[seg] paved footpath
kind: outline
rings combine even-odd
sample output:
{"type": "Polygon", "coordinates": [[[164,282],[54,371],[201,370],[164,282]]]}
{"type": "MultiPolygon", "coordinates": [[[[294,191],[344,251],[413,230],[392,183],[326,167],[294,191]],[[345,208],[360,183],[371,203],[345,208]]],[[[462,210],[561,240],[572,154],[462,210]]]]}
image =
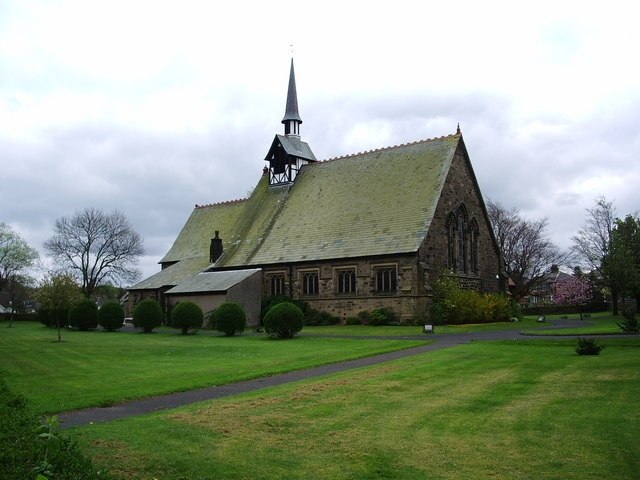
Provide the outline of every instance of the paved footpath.
{"type": "MultiPolygon", "coordinates": [[[[108,407],[99,407],[61,413],[57,415],[61,428],[106,422],[161,410],[173,408],[207,400],[227,397],[243,393],[349,370],[378,364],[470,342],[474,340],[509,340],[541,338],[568,338],[564,336],[525,336],[516,331],[496,331],[459,334],[438,335],[427,337],[425,335],[400,337],[359,337],[363,338],[380,338],[432,340],[436,342],[421,346],[353,360],[347,361],[234,383],[150,397],[131,401],[108,407]]],[[[569,320],[556,324],[553,328],[565,328],[576,325],[584,326],[586,322],[576,322],[569,320]]]]}

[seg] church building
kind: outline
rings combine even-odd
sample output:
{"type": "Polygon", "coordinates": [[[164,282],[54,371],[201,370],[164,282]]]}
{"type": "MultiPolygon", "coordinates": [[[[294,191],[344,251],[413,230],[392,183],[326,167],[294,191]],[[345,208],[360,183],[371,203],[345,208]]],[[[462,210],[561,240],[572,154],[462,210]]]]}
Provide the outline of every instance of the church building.
{"type": "Polygon", "coordinates": [[[284,135],[276,134],[266,154],[263,175],[248,198],[207,205],[196,205],[169,251],[160,261],[161,271],[129,288],[130,309],[143,298],[156,298],[167,311],[179,301],[190,300],[199,304],[206,313],[228,299],[245,307],[249,325],[258,325],[261,300],[274,295],[285,295],[308,302],[312,307],[345,319],[361,311],[384,307],[392,309],[403,322],[418,318],[426,312],[432,295],[431,284],[443,270],[453,270],[463,287],[489,292],[504,291],[500,254],[460,129],[450,135],[318,161],[308,144],[302,140],[294,68],[292,59],[283,125],[284,135]]]}

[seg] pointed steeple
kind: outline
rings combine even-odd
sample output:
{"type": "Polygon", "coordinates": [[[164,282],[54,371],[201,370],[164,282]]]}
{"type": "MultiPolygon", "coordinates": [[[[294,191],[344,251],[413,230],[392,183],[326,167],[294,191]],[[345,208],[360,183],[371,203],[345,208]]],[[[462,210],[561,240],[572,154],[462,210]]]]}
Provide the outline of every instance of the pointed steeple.
{"type": "Polygon", "coordinates": [[[293,58],[292,57],[291,63],[286,105],[285,112],[282,122],[285,126],[285,135],[299,135],[299,125],[303,122],[299,114],[295,78],[293,58]]]}
{"type": "Polygon", "coordinates": [[[298,110],[298,106],[293,59],[292,57],[285,114],[281,122],[285,125],[284,135],[277,134],[274,139],[265,159],[269,164],[267,170],[270,186],[292,185],[304,165],[316,162],[316,158],[308,144],[300,139],[299,127],[302,122],[298,110]]]}

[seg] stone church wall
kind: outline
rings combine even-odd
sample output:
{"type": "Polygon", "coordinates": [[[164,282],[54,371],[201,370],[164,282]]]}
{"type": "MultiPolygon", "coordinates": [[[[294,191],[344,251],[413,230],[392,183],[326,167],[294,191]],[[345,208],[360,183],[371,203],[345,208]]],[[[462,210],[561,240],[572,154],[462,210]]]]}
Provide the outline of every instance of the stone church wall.
{"type": "Polygon", "coordinates": [[[468,256],[465,271],[456,272],[463,288],[494,292],[499,290],[498,274],[500,270],[499,256],[493,241],[480,192],[476,186],[463,149],[459,147],[453,161],[427,237],[416,254],[381,257],[372,257],[270,267],[264,268],[263,283],[263,298],[271,295],[270,275],[282,275],[285,281],[284,294],[307,302],[315,309],[328,312],[345,320],[349,317],[356,316],[360,311],[381,308],[391,308],[403,322],[421,323],[431,302],[430,284],[444,270],[449,268],[448,261],[447,216],[463,204],[467,213],[467,230],[473,218],[478,224],[477,271],[473,273],[468,256]],[[376,268],[392,266],[395,270],[397,283],[394,292],[378,293],[376,287],[376,268]],[[355,293],[339,293],[337,272],[343,269],[355,269],[357,287],[355,293]],[[311,295],[304,295],[303,276],[305,272],[318,272],[318,293],[311,295]]]}
{"type": "Polygon", "coordinates": [[[472,218],[476,219],[479,231],[478,236],[478,271],[473,274],[468,257],[466,272],[460,272],[454,269],[463,288],[492,292],[499,291],[499,280],[497,279],[500,269],[499,255],[492,239],[489,222],[486,216],[481,195],[474,182],[472,173],[465,159],[465,152],[459,147],[452,164],[428,234],[418,253],[420,264],[425,267],[425,282],[429,286],[442,271],[449,268],[448,259],[447,218],[450,213],[456,211],[462,203],[467,211],[468,227],[472,218]]]}
{"type": "Polygon", "coordinates": [[[416,254],[403,256],[389,257],[374,257],[293,265],[285,267],[266,267],[263,271],[263,297],[268,297],[272,294],[271,287],[271,275],[284,275],[285,283],[284,294],[309,303],[312,308],[330,313],[344,321],[349,317],[355,317],[360,311],[381,308],[391,308],[402,322],[409,322],[426,309],[426,296],[419,287],[416,254]],[[378,268],[392,268],[396,275],[396,287],[394,292],[378,292],[376,286],[376,273],[378,268]],[[356,274],[356,292],[340,293],[338,286],[338,272],[346,269],[354,269],[356,274]],[[308,272],[318,272],[318,294],[304,294],[303,275],[308,272]]]}

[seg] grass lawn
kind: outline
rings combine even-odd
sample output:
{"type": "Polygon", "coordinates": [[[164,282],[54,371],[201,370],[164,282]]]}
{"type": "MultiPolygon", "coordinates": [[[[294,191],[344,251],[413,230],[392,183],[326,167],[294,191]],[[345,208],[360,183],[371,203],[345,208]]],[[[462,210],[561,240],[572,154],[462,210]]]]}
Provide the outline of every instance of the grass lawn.
{"type": "MultiPolygon", "coordinates": [[[[332,326],[306,326],[302,331],[303,334],[369,336],[410,336],[423,335],[423,326],[379,326],[357,325],[334,325],[332,326]]],[[[452,325],[435,326],[434,331],[436,335],[441,334],[468,333],[473,332],[493,331],[533,329],[542,326],[536,322],[537,317],[528,317],[519,322],[502,322],[482,324],[452,325]]]]}
{"type": "Polygon", "coordinates": [[[602,339],[606,347],[600,356],[576,356],[574,340],[533,340],[514,342],[476,342],[348,372],[136,418],[72,429],[95,461],[125,479],[376,479],[380,478],[423,479],[640,479],[640,415],[636,401],[640,396],[640,339],[602,339]]]}
{"type": "MultiPolygon", "coordinates": [[[[622,315],[614,316],[609,312],[600,312],[598,313],[590,314],[590,317],[584,319],[585,326],[581,327],[576,327],[551,330],[539,329],[523,329],[523,333],[534,335],[587,335],[610,334],[620,334],[624,333],[617,324],[623,321],[622,315]]],[[[546,321],[553,323],[553,319],[560,319],[561,315],[546,316],[546,321]]],[[[569,315],[569,318],[579,320],[579,314],[569,315]]],[[[535,317],[525,317],[530,321],[535,317]]]]}
{"type": "Polygon", "coordinates": [[[301,337],[285,341],[271,339],[265,336],[246,335],[234,337],[223,337],[211,335],[178,335],[176,329],[170,333],[156,334],[63,331],[63,343],[56,343],[56,331],[32,322],[15,322],[13,328],[6,328],[6,323],[0,323],[0,348],[1,368],[9,387],[15,392],[25,395],[36,413],[52,413],[92,406],[104,406],[130,399],[239,381],[421,345],[428,341],[386,340],[369,340],[301,337]]]}

